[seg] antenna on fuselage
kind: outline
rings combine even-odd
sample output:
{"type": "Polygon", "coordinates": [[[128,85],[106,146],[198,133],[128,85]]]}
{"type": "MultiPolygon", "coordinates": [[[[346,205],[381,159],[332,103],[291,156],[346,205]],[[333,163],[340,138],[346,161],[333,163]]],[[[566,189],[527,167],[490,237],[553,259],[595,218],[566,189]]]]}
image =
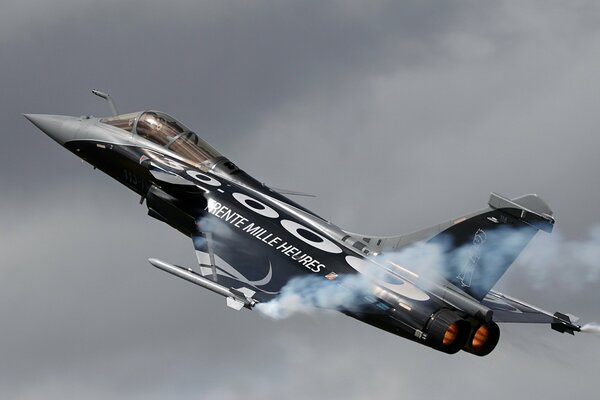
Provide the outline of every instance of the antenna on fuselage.
{"type": "Polygon", "coordinates": [[[118,112],[114,102],[110,95],[106,93],[96,90],[92,90],[92,93],[97,96],[101,97],[108,101],[110,109],[114,116],[118,115],[118,112]]]}

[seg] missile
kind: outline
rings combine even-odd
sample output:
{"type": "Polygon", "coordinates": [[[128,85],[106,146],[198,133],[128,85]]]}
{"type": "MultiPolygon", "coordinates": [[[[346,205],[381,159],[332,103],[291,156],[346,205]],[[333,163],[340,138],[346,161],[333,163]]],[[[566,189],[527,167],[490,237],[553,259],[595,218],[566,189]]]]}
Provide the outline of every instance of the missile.
{"type": "Polygon", "coordinates": [[[183,279],[200,286],[227,298],[227,306],[238,310],[244,307],[251,309],[259,302],[252,298],[248,298],[242,291],[232,288],[228,288],[202,276],[189,269],[187,269],[153,258],[148,259],[149,263],[157,268],[183,279]]]}

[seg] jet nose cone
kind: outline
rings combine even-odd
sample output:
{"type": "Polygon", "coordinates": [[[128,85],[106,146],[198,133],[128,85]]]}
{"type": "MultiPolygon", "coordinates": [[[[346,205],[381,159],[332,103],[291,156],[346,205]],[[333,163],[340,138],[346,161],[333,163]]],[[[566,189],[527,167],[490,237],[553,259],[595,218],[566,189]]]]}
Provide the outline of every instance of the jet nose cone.
{"type": "Polygon", "coordinates": [[[78,129],[79,124],[77,118],[68,116],[37,114],[23,114],[25,118],[26,118],[41,130],[57,142],[62,145],[66,142],[74,137],[78,129]]]}

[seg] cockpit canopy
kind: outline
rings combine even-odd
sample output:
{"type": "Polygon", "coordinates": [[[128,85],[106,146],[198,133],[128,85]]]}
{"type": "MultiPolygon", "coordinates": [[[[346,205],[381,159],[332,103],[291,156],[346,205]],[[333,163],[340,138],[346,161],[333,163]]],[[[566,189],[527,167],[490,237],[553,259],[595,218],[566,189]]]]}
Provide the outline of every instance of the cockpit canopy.
{"type": "Polygon", "coordinates": [[[210,164],[217,158],[221,156],[215,149],[178,121],[164,113],[156,111],[145,111],[147,112],[125,114],[107,118],[101,119],[100,122],[114,126],[132,133],[159,145],[194,163],[203,164],[210,164]]]}

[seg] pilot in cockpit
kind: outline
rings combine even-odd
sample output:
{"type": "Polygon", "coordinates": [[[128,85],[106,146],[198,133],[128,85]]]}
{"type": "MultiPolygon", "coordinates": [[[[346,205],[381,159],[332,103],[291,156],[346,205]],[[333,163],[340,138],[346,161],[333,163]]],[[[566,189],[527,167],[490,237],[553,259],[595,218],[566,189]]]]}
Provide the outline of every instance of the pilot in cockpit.
{"type": "Polygon", "coordinates": [[[146,111],[146,112],[134,114],[129,114],[102,119],[101,122],[112,125],[131,132],[142,138],[157,144],[182,157],[185,159],[197,164],[210,165],[221,156],[216,150],[183,125],[173,118],[165,114],[154,111],[146,111]],[[137,117],[137,123],[134,122],[137,117]]]}

